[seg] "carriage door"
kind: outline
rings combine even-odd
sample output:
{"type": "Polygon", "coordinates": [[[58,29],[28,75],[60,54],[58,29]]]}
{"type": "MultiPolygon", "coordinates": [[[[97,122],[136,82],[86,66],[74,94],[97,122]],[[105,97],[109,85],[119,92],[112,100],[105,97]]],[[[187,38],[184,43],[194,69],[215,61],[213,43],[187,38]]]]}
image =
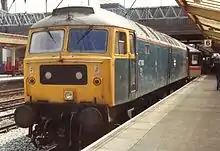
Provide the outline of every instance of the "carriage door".
{"type": "Polygon", "coordinates": [[[172,47],[169,47],[168,50],[168,62],[167,75],[167,84],[169,84],[171,80],[170,77],[171,79],[172,70],[172,66],[173,62],[172,57],[172,47]]]}
{"type": "Polygon", "coordinates": [[[136,93],[137,89],[137,61],[136,56],[137,58],[136,51],[136,37],[134,33],[130,33],[129,36],[129,44],[130,48],[129,57],[129,90],[131,97],[134,97],[136,93]]]}

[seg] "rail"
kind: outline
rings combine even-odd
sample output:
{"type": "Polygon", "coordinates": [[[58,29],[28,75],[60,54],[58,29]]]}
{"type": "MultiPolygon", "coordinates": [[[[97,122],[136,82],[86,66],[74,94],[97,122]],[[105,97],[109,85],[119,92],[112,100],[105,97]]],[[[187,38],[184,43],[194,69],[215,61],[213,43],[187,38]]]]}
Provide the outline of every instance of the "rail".
{"type": "Polygon", "coordinates": [[[12,89],[1,91],[0,92],[0,97],[4,97],[13,95],[17,95],[23,93],[24,91],[24,89],[22,88],[18,88],[16,89],[12,89]]]}
{"type": "MultiPolygon", "coordinates": [[[[19,106],[23,104],[24,98],[15,98],[17,99],[13,99],[5,101],[0,102],[0,111],[2,115],[0,117],[0,133],[3,133],[15,128],[17,128],[17,127],[14,120],[14,114],[13,112],[9,113],[8,112],[10,110],[12,110],[19,106]],[[4,115],[2,114],[7,113],[4,115]],[[6,112],[4,112],[5,110],[6,112]]],[[[10,92],[10,90],[8,91],[4,91],[6,92],[10,92]]]]}
{"type": "Polygon", "coordinates": [[[6,111],[10,109],[14,109],[19,106],[23,104],[24,102],[24,98],[22,97],[20,98],[18,98],[5,101],[0,102],[0,112],[6,111]]]}
{"type": "Polygon", "coordinates": [[[1,121],[0,128],[0,133],[6,132],[10,130],[11,129],[16,128],[16,125],[13,118],[14,116],[14,115],[12,112],[11,114],[7,114],[7,115],[0,116],[0,123],[1,121]]]}

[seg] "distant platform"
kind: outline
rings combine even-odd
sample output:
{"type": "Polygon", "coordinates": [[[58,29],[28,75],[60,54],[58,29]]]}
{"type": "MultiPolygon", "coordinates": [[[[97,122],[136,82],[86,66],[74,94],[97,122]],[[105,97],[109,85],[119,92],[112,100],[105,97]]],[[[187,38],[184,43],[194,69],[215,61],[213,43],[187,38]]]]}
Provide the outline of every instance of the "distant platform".
{"type": "Polygon", "coordinates": [[[220,91],[216,91],[216,81],[215,76],[202,76],[194,80],[146,110],[109,133],[85,148],[81,151],[153,151],[216,151],[220,150],[220,91]]]}
{"type": "Polygon", "coordinates": [[[14,77],[10,76],[1,76],[0,74],[0,83],[8,82],[13,81],[23,80],[25,78],[22,76],[18,76],[14,77]]]}
{"type": "Polygon", "coordinates": [[[7,77],[12,77],[12,75],[4,74],[0,74],[0,78],[7,77]]]}

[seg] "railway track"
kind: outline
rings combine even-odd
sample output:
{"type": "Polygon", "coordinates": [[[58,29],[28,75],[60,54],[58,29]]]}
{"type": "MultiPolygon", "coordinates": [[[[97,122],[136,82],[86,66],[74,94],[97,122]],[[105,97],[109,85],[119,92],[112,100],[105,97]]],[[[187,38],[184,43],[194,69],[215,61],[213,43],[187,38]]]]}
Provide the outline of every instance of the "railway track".
{"type": "Polygon", "coordinates": [[[21,98],[17,98],[4,101],[0,102],[0,112],[6,111],[10,109],[14,109],[19,106],[23,104],[24,103],[24,99],[22,96],[21,98]]]}
{"type": "Polygon", "coordinates": [[[4,133],[9,131],[9,130],[17,128],[16,124],[14,123],[10,123],[12,124],[3,125],[5,126],[0,126],[0,133],[4,133]]]}
{"type": "MultiPolygon", "coordinates": [[[[0,133],[3,133],[15,128],[17,128],[17,127],[14,120],[14,113],[12,112],[8,113],[5,113],[7,114],[0,116],[0,133]]],[[[7,111],[12,110],[21,105],[24,103],[24,98],[22,97],[18,98],[12,99],[9,100],[3,101],[0,102],[0,113],[1,113],[5,114],[3,112],[7,111]]]]}
{"type": "MultiPolygon", "coordinates": [[[[8,131],[12,129],[17,127],[14,121],[14,113],[8,113],[8,114],[0,116],[0,133],[3,133],[8,131]]],[[[22,97],[18,97],[20,98],[13,98],[5,100],[0,101],[0,112],[8,111],[9,110],[14,109],[19,106],[23,104],[24,98],[22,97]]],[[[17,89],[12,89],[1,91],[0,92],[0,98],[5,98],[21,94],[25,93],[23,88],[15,88],[17,89]]]]}
{"type": "Polygon", "coordinates": [[[15,128],[16,128],[16,125],[13,118],[14,116],[14,115],[12,112],[11,114],[7,114],[7,115],[0,116],[0,133],[3,133],[15,128]]]}
{"type": "Polygon", "coordinates": [[[5,97],[15,95],[23,94],[24,93],[24,89],[22,88],[18,88],[16,89],[12,89],[8,90],[0,91],[0,97],[5,97]]]}
{"type": "Polygon", "coordinates": [[[11,114],[7,114],[7,115],[0,116],[0,122],[3,120],[13,118],[13,114],[14,115],[12,112],[11,114]]]}

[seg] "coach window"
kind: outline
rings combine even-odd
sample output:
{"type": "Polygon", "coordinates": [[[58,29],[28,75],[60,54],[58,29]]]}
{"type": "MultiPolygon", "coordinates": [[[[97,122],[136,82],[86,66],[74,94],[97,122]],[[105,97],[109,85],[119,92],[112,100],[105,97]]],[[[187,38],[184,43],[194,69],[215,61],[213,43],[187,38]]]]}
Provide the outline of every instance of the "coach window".
{"type": "Polygon", "coordinates": [[[127,53],[126,49],[127,50],[126,46],[127,42],[126,37],[126,33],[124,32],[116,32],[116,44],[115,53],[118,54],[125,54],[127,53]]]}
{"type": "Polygon", "coordinates": [[[194,65],[198,64],[198,55],[192,55],[192,65],[194,65]]]}

